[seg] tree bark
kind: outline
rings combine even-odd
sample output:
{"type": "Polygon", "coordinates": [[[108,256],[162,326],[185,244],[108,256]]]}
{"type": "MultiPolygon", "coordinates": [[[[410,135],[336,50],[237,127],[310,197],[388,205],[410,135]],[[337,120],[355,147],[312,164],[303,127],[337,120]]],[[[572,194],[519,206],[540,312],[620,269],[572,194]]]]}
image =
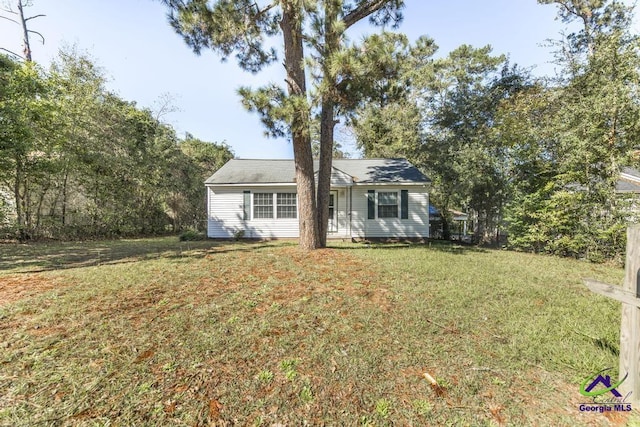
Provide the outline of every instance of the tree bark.
{"type": "Polygon", "coordinates": [[[334,136],[334,104],[332,100],[326,99],[322,103],[320,149],[318,179],[317,204],[318,208],[317,213],[317,218],[319,231],[320,247],[326,247],[327,241],[331,178],[334,136]]]}
{"type": "Polygon", "coordinates": [[[68,178],[69,174],[68,170],[65,170],[64,178],[63,180],[62,197],[61,218],[62,228],[66,227],[67,223],[66,219],[67,207],[67,190],[68,178]]]}
{"type": "Polygon", "coordinates": [[[22,169],[20,160],[18,156],[16,156],[16,174],[14,184],[14,194],[17,224],[19,237],[22,239],[24,232],[24,222],[23,199],[20,190],[20,186],[22,179],[22,169]]]}
{"type": "Polygon", "coordinates": [[[30,46],[29,35],[27,24],[27,19],[25,19],[23,8],[23,4],[22,0],[18,0],[18,5],[17,5],[19,13],[20,21],[23,31],[24,57],[26,61],[31,62],[32,60],[32,54],[30,46]]]}
{"type": "Polygon", "coordinates": [[[309,251],[318,248],[320,244],[316,215],[315,185],[310,133],[309,129],[310,113],[306,95],[306,79],[304,67],[304,55],[302,27],[302,8],[299,0],[290,0],[282,2],[282,18],[280,24],[283,33],[285,58],[284,63],[288,92],[292,100],[291,128],[299,209],[299,247],[309,251]]]}
{"type": "Polygon", "coordinates": [[[338,30],[335,25],[338,15],[337,5],[330,1],[326,1],[325,9],[324,36],[325,40],[324,51],[324,61],[322,65],[324,89],[321,96],[320,148],[318,178],[317,209],[317,218],[320,242],[320,247],[326,247],[327,240],[329,209],[332,164],[334,143],[335,111],[335,93],[337,85],[336,78],[331,69],[331,61],[339,49],[339,37],[338,30]]]}

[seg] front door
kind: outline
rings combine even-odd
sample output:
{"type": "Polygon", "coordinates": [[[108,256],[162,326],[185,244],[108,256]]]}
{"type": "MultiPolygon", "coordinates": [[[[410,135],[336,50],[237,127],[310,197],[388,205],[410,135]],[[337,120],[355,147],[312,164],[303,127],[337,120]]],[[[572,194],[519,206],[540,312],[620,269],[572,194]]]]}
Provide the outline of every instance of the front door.
{"type": "Polygon", "coordinates": [[[337,195],[337,191],[330,191],[329,205],[328,228],[328,233],[334,233],[338,231],[337,228],[338,228],[337,213],[338,208],[337,203],[338,200],[337,195]]]}

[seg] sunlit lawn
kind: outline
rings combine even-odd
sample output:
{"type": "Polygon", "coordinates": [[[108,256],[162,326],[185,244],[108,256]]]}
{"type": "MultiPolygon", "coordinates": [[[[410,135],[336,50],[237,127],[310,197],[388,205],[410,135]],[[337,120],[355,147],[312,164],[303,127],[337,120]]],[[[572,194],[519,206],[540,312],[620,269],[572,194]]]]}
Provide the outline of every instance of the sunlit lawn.
{"type": "Polygon", "coordinates": [[[623,270],[571,260],[442,244],[420,245],[372,245],[339,243],[326,250],[303,254],[292,242],[262,243],[201,242],[180,243],[174,238],[124,241],[22,246],[0,245],[0,425],[311,425],[604,425],[634,421],[625,415],[580,414],[577,405],[585,399],[577,392],[580,381],[594,371],[617,365],[620,304],[590,293],[581,283],[582,276],[620,284],[623,270]],[[437,379],[440,387],[434,390],[423,375],[425,371],[437,379]]]}

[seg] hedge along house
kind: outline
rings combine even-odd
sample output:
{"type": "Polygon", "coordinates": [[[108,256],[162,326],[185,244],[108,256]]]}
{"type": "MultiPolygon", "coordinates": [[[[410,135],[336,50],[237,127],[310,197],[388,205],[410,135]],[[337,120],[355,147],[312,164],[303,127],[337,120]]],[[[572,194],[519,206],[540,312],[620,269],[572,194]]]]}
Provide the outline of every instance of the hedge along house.
{"type": "MultiPolygon", "coordinates": [[[[429,238],[429,179],[405,159],[334,159],[333,165],[330,196],[328,238],[429,238]]],[[[208,236],[212,238],[228,238],[242,236],[246,238],[294,238],[299,236],[298,207],[295,179],[294,160],[262,160],[232,159],[205,181],[207,189],[208,236]]]]}

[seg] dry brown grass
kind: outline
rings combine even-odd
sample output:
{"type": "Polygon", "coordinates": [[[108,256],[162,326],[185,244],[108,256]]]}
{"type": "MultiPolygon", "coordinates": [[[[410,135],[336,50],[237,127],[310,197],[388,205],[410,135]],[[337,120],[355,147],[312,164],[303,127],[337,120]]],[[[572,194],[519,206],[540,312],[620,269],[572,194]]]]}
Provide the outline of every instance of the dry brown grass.
{"type": "MultiPolygon", "coordinates": [[[[581,400],[576,381],[593,367],[616,360],[605,349],[598,349],[570,329],[594,323],[579,312],[585,306],[600,314],[616,310],[614,305],[573,289],[574,264],[542,257],[531,260],[522,254],[447,251],[440,248],[380,246],[370,250],[348,245],[307,253],[287,244],[204,244],[196,249],[176,251],[168,248],[154,257],[116,257],[117,261],[95,266],[0,276],[0,292],[14,298],[0,307],[0,425],[305,425],[624,425],[629,415],[582,414],[576,410],[581,400]],[[511,271],[547,271],[537,278],[499,280],[511,271]],[[423,375],[426,371],[439,381],[433,388],[423,375]],[[565,354],[562,343],[576,348],[575,354],[565,354]],[[472,276],[468,280],[455,275],[462,269],[472,276]],[[576,304],[561,305],[571,294],[576,304]],[[559,335],[548,328],[558,325],[559,335]],[[506,297],[514,307],[503,306],[506,297]]],[[[602,267],[594,275],[610,281],[619,271],[602,267]]],[[[608,328],[588,333],[607,334],[608,328]]]]}
{"type": "Polygon", "coordinates": [[[70,284],[65,281],[60,281],[45,277],[39,274],[13,274],[15,275],[0,276],[0,306],[15,302],[16,301],[31,297],[41,293],[55,289],[60,289],[70,284]]]}

